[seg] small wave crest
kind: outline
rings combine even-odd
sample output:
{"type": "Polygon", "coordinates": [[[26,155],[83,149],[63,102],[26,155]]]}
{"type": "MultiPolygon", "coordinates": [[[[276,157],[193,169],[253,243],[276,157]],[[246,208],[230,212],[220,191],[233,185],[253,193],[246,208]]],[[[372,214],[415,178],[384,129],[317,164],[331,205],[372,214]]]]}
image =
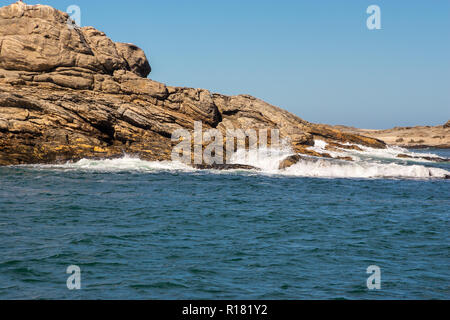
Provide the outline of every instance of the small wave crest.
{"type": "Polygon", "coordinates": [[[169,171],[195,171],[195,169],[179,162],[167,161],[148,161],[142,160],[136,157],[126,155],[122,157],[114,159],[101,159],[97,160],[89,159],[82,159],[76,162],[69,162],[64,164],[52,165],[33,165],[32,167],[43,169],[79,170],[90,171],[109,172],[132,171],[146,172],[169,171]]]}
{"type": "Polygon", "coordinates": [[[280,162],[289,156],[294,154],[292,150],[287,147],[277,149],[273,148],[263,148],[255,150],[237,150],[232,156],[230,162],[233,164],[240,164],[249,165],[261,169],[262,172],[271,173],[276,173],[280,170],[278,170],[280,162]]]}
{"type": "Polygon", "coordinates": [[[383,164],[364,161],[354,162],[318,159],[312,160],[301,160],[296,164],[284,170],[283,174],[295,176],[317,177],[340,178],[407,178],[414,179],[443,178],[450,173],[444,169],[427,167],[420,165],[403,165],[395,163],[383,164]]]}
{"type": "Polygon", "coordinates": [[[388,146],[384,149],[379,149],[356,144],[344,143],[341,145],[348,146],[354,146],[359,148],[360,150],[353,149],[337,148],[334,150],[326,150],[327,142],[320,140],[315,140],[315,145],[309,148],[312,150],[321,153],[327,153],[333,156],[350,156],[354,160],[400,160],[399,155],[406,155],[409,161],[430,163],[430,159],[434,159],[438,160],[443,158],[438,155],[431,153],[422,153],[414,152],[404,148],[396,146],[388,146]]]}

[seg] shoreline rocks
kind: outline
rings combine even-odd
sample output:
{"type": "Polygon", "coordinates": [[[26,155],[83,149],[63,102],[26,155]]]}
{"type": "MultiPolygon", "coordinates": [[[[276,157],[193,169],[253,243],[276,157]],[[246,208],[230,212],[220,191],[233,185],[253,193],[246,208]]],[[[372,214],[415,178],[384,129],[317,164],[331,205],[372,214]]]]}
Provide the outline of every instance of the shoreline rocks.
{"type": "Polygon", "coordinates": [[[423,156],[412,156],[404,154],[401,154],[397,155],[397,158],[408,159],[421,159],[429,161],[438,162],[450,162],[450,159],[446,158],[435,157],[423,156]]]}
{"type": "Polygon", "coordinates": [[[151,71],[151,66],[144,52],[133,44],[115,43],[102,32],[92,27],[72,28],[67,24],[68,15],[49,6],[32,5],[19,2],[0,8],[0,165],[51,163],[83,158],[112,158],[126,153],[136,155],[145,160],[170,160],[174,142],[170,140],[172,133],[178,129],[193,130],[195,121],[201,121],[205,130],[215,128],[224,133],[229,129],[279,129],[280,138],[288,141],[295,152],[321,157],[333,158],[327,153],[318,153],[307,149],[317,138],[336,145],[355,143],[376,148],[385,148],[385,143],[378,139],[359,134],[349,133],[329,126],[310,123],[284,110],[248,95],[227,96],[201,89],[174,87],[146,78],[151,71]]]}
{"type": "Polygon", "coordinates": [[[260,169],[253,166],[240,164],[217,164],[209,165],[204,164],[200,165],[193,165],[193,168],[197,169],[206,170],[253,170],[260,171],[260,169]]]}

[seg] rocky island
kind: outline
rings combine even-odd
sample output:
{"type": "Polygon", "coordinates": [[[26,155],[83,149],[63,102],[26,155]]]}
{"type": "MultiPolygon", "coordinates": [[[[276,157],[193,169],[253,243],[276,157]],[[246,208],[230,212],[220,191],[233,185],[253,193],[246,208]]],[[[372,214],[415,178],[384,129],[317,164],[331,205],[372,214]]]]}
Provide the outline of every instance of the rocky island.
{"type": "Polygon", "coordinates": [[[102,32],[92,27],[73,27],[68,21],[69,15],[46,5],[27,5],[21,1],[0,9],[0,165],[52,163],[89,158],[110,158],[122,156],[125,152],[146,160],[170,160],[172,147],[171,134],[181,128],[192,130],[196,121],[202,121],[203,129],[216,128],[223,132],[230,128],[278,128],[282,139],[287,139],[296,153],[331,158],[331,154],[315,152],[308,148],[318,139],[328,142],[331,148],[351,148],[353,144],[378,148],[386,148],[385,142],[364,132],[355,132],[330,126],[310,123],[288,112],[249,95],[227,96],[202,89],[169,86],[147,78],[151,71],[150,64],[144,52],[133,44],[113,42],[102,32]]]}

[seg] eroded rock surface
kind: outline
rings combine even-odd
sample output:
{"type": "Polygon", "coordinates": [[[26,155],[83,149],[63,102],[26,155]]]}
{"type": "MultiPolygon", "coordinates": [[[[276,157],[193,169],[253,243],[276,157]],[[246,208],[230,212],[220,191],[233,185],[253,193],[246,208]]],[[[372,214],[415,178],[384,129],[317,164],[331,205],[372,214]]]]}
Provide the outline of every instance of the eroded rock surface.
{"type": "Polygon", "coordinates": [[[228,96],[212,93],[207,90],[167,86],[146,78],[152,69],[143,51],[132,44],[115,43],[102,32],[92,27],[74,28],[67,23],[68,15],[51,7],[42,5],[29,5],[20,2],[0,8],[0,165],[39,163],[49,163],[86,158],[105,158],[116,157],[125,153],[149,160],[169,160],[174,143],[170,138],[176,129],[193,129],[195,121],[202,121],[204,130],[216,128],[225,133],[227,129],[279,129],[281,139],[288,139],[295,152],[331,158],[330,154],[319,154],[308,149],[317,138],[339,144],[350,142],[384,149],[384,143],[376,139],[345,132],[328,126],[312,124],[286,111],[247,95],[228,96]]]}

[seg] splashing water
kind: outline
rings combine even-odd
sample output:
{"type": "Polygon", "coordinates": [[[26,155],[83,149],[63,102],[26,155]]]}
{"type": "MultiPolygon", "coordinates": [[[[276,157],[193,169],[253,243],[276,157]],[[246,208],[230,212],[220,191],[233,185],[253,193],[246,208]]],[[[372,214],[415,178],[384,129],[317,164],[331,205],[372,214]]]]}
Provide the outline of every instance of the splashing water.
{"type": "MultiPolygon", "coordinates": [[[[237,150],[233,155],[229,163],[249,165],[259,169],[258,174],[305,177],[346,178],[399,178],[418,179],[445,178],[450,172],[444,168],[434,167],[432,162],[421,157],[442,158],[435,154],[429,153],[416,153],[403,148],[395,147],[389,147],[385,149],[376,149],[358,145],[363,151],[342,149],[337,151],[325,150],[327,143],[317,139],[314,146],[309,149],[323,153],[330,153],[333,157],[342,156],[349,156],[355,161],[345,161],[333,159],[311,157],[305,156],[302,160],[290,167],[283,170],[278,169],[280,162],[294,153],[290,148],[284,147],[280,149],[237,150]],[[396,157],[401,153],[415,158],[405,160],[396,157]]],[[[107,172],[127,171],[146,172],[176,171],[187,172],[199,171],[180,162],[166,161],[147,161],[126,155],[121,158],[113,159],[95,160],[83,159],[77,162],[58,165],[32,165],[31,167],[39,169],[74,170],[81,170],[107,172]]],[[[209,171],[213,173],[219,173],[218,169],[209,171]]]]}

